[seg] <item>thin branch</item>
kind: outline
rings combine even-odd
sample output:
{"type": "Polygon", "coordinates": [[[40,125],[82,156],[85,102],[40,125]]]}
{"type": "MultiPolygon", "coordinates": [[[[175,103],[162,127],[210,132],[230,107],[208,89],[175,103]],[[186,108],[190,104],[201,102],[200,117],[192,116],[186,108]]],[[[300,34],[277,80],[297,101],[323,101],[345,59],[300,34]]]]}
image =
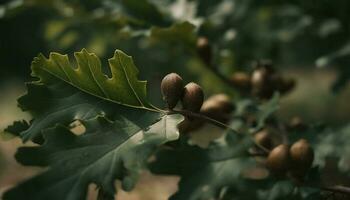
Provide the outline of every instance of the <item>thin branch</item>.
{"type": "Polygon", "coordinates": [[[167,115],[176,114],[180,114],[186,116],[192,117],[204,120],[205,121],[209,122],[215,125],[225,129],[229,129],[238,134],[242,134],[240,133],[229,126],[221,122],[211,118],[205,115],[198,113],[193,112],[186,110],[171,110],[166,113],[167,115]]]}
{"type": "Polygon", "coordinates": [[[264,152],[255,152],[253,153],[249,152],[246,154],[238,155],[225,157],[221,158],[218,158],[210,159],[211,162],[220,162],[229,160],[238,158],[247,157],[265,157],[268,155],[264,152]]]}
{"type": "Polygon", "coordinates": [[[323,186],[317,185],[307,184],[303,186],[307,187],[316,188],[321,190],[330,192],[337,193],[345,194],[349,196],[350,196],[350,188],[345,186],[338,185],[332,186],[323,186]]]}
{"type": "Polygon", "coordinates": [[[320,187],[321,190],[328,191],[332,192],[345,194],[350,196],[350,188],[348,187],[338,185],[336,186],[320,187]]]}
{"type": "MultiPolygon", "coordinates": [[[[186,110],[170,110],[166,112],[167,115],[176,114],[180,114],[186,116],[192,117],[204,120],[217,126],[226,129],[228,129],[237,134],[244,135],[226,124],[223,123],[207,116],[202,114],[193,112],[186,110]]],[[[255,145],[259,148],[266,154],[267,154],[271,151],[261,145],[257,143],[253,140],[255,145]]]]}

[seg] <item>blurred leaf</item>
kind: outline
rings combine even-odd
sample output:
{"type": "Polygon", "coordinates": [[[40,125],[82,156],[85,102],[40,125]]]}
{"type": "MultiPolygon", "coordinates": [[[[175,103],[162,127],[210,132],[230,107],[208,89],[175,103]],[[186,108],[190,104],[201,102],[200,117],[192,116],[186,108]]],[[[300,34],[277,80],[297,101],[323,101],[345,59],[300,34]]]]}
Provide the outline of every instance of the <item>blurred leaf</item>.
{"type": "Polygon", "coordinates": [[[171,200],[184,199],[192,200],[205,199],[216,199],[223,188],[237,184],[241,177],[241,169],[252,164],[249,161],[237,158],[247,156],[248,149],[251,145],[251,140],[249,137],[239,136],[235,133],[229,131],[228,133],[211,143],[207,149],[202,149],[196,146],[191,146],[187,144],[184,144],[172,150],[161,150],[156,155],[156,161],[150,164],[152,172],[159,174],[168,174],[181,176],[181,180],[179,184],[179,191],[170,198],[171,200]]]}
{"type": "Polygon", "coordinates": [[[258,120],[257,127],[254,128],[257,130],[258,130],[264,127],[266,121],[273,113],[279,109],[279,97],[280,97],[279,93],[276,92],[271,99],[267,102],[259,106],[257,116],[257,122],[258,120]]]}
{"type": "Polygon", "coordinates": [[[127,118],[121,118],[112,122],[103,117],[99,117],[83,122],[87,130],[83,135],[77,136],[66,128],[62,126],[57,126],[43,131],[43,136],[45,140],[44,144],[38,147],[21,147],[16,154],[16,159],[21,163],[25,165],[44,166],[50,166],[50,169],[43,173],[18,185],[4,194],[3,199],[6,200],[24,199],[28,197],[34,200],[44,200],[48,199],[57,200],[65,199],[69,200],[86,199],[87,188],[90,183],[95,183],[107,194],[112,197],[116,192],[115,179],[121,180],[123,189],[128,191],[133,188],[138,178],[140,172],[145,166],[146,161],[157,146],[165,142],[178,138],[178,132],[176,127],[182,118],[178,116],[165,116],[160,119],[155,119],[151,116],[145,116],[137,121],[131,121],[127,118]]]}
{"type": "Polygon", "coordinates": [[[168,28],[163,28],[155,27],[151,28],[151,33],[150,38],[152,42],[156,42],[160,43],[167,42],[171,44],[176,43],[184,44],[188,46],[194,46],[195,42],[195,33],[194,35],[195,26],[191,24],[188,22],[185,22],[181,23],[175,24],[168,28]]]}

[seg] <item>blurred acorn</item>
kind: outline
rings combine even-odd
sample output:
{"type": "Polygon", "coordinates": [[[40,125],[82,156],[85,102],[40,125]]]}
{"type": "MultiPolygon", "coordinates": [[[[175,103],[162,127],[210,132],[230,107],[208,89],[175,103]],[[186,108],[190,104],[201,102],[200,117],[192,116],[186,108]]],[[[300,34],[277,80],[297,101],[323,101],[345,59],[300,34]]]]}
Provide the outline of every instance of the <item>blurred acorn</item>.
{"type": "Polygon", "coordinates": [[[274,91],[274,87],[272,79],[273,72],[269,69],[264,67],[259,67],[254,70],[251,77],[251,81],[252,93],[253,95],[262,98],[269,98],[273,95],[274,91]]]}
{"type": "Polygon", "coordinates": [[[179,100],[180,100],[183,93],[183,81],[181,77],[178,74],[174,73],[170,73],[164,77],[161,83],[161,90],[163,97],[163,99],[167,102],[169,109],[173,109],[176,105],[179,100]]]}
{"type": "Polygon", "coordinates": [[[285,144],[281,144],[274,148],[269,154],[266,161],[266,167],[272,171],[270,172],[272,172],[277,175],[281,175],[285,174],[288,170],[290,164],[289,147],[289,146],[285,144]]]}
{"type": "Polygon", "coordinates": [[[230,78],[230,83],[231,81],[232,85],[239,89],[239,90],[248,92],[250,90],[251,86],[251,79],[250,75],[244,72],[235,72],[230,78]]]}
{"type": "Polygon", "coordinates": [[[291,146],[290,151],[290,156],[292,165],[291,166],[292,170],[292,174],[301,177],[305,175],[307,171],[311,168],[314,158],[314,151],[306,139],[300,139],[291,146]]]}
{"type": "Polygon", "coordinates": [[[212,48],[207,38],[205,37],[199,37],[197,40],[197,44],[196,46],[198,55],[199,55],[203,62],[207,65],[211,65],[212,59],[212,48]]]}
{"type": "Polygon", "coordinates": [[[205,101],[201,109],[201,113],[209,117],[224,123],[228,121],[230,118],[230,113],[234,110],[235,106],[234,105],[230,99],[226,94],[218,94],[212,96],[205,101]]]}
{"type": "Polygon", "coordinates": [[[189,83],[185,86],[182,99],[182,104],[184,109],[187,110],[195,112],[199,112],[204,100],[204,94],[202,88],[197,84],[192,82],[190,83],[189,83]]]}

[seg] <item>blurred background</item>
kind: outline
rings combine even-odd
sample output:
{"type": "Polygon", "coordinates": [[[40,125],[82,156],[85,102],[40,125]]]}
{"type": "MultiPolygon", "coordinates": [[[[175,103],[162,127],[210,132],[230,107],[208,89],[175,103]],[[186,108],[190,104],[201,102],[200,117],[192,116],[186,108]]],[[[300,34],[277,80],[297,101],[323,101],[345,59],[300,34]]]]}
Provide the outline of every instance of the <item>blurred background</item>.
{"type": "MultiPolygon", "coordinates": [[[[30,119],[29,115],[17,108],[16,98],[25,92],[24,82],[30,80],[30,65],[34,57],[41,53],[47,56],[52,51],[67,54],[73,59],[73,53],[84,48],[97,54],[108,73],[107,59],[111,58],[115,49],[120,49],[132,56],[136,65],[140,70],[140,78],[148,81],[149,98],[157,105],[162,106],[159,88],[160,79],[169,72],[178,72],[185,80],[198,82],[204,89],[206,95],[225,92],[235,99],[240,99],[238,92],[225,84],[220,77],[205,65],[196,52],[196,42],[198,37],[206,37],[211,44],[215,71],[228,78],[237,71],[250,71],[253,62],[260,59],[271,59],[278,70],[298,81],[295,89],[281,99],[281,105],[277,115],[286,120],[298,115],[305,121],[310,123],[323,122],[336,129],[348,126],[350,118],[350,87],[348,83],[350,76],[350,0],[218,0],[42,0],[0,0],[0,131],[17,119],[30,119]]],[[[3,134],[5,140],[0,142],[0,189],[2,190],[37,173],[40,169],[21,167],[13,158],[16,149],[21,143],[18,139],[6,140],[7,135],[3,134]]],[[[146,199],[156,199],[141,184],[151,184],[147,187],[160,194],[157,198],[164,199],[176,190],[177,177],[157,177],[146,173],[136,190],[128,194],[123,192],[117,195],[138,199],[142,195],[146,199]]]]}

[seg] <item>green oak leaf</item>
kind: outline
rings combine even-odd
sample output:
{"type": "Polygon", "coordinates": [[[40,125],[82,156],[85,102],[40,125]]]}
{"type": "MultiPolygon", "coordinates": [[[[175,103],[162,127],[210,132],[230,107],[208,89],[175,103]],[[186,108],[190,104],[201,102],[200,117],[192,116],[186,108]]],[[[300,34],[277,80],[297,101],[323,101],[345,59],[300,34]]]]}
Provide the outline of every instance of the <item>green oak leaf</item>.
{"type": "Polygon", "coordinates": [[[140,81],[137,79],[138,71],[131,58],[124,53],[118,50],[115,53],[113,58],[109,59],[109,66],[111,73],[111,78],[103,73],[100,61],[95,54],[90,53],[83,49],[81,52],[75,53],[77,68],[70,62],[67,55],[63,55],[56,53],[51,53],[48,59],[41,55],[35,58],[32,64],[32,76],[40,80],[26,84],[28,92],[18,100],[19,105],[23,110],[31,112],[34,118],[30,128],[20,133],[21,136],[24,141],[31,140],[40,137],[41,130],[51,127],[58,123],[66,125],[75,120],[85,120],[93,118],[99,115],[104,115],[111,120],[127,112],[131,109],[140,109],[146,111],[159,113],[159,109],[154,108],[147,100],[146,91],[146,81],[140,81]]]}
{"type": "Polygon", "coordinates": [[[83,122],[87,131],[84,134],[77,136],[64,126],[58,125],[53,128],[46,129],[43,133],[45,141],[42,146],[32,147],[21,147],[18,151],[16,155],[17,160],[24,165],[45,166],[51,166],[47,171],[21,184],[5,193],[3,197],[4,200],[24,199],[28,198],[38,200],[59,200],[63,199],[67,200],[86,199],[87,188],[90,183],[94,183],[110,196],[115,195],[115,179],[121,180],[123,189],[128,191],[132,189],[136,182],[140,171],[144,168],[149,157],[158,145],[171,140],[177,139],[179,135],[176,127],[179,121],[183,117],[175,115],[169,115],[152,122],[153,119],[142,119],[144,124],[152,124],[148,127],[143,127],[127,118],[122,118],[113,122],[102,116],[83,122]]]}
{"type": "Polygon", "coordinates": [[[109,63],[111,72],[111,78],[102,72],[101,62],[94,53],[89,53],[84,49],[80,52],[75,53],[75,57],[77,62],[77,68],[73,68],[67,55],[63,55],[56,53],[51,53],[49,59],[47,59],[41,54],[33,60],[32,66],[33,76],[40,78],[40,82],[51,82],[51,77],[47,75],[49,74],[66,82],[79,89],[97,97],[121,104],[137,107],[150,107],[146,99],[146,81],[140,81],[137,79],[138,71],[131,58],[131,57],[119,50],[116,51],[113,58],[109,59],[109,63]]]}
{"type": "Polygon", "coordinates": [[[5,193],[3,199],[23,199],[29,197],[33,199],[85,199],[88,184],[94,183],[103,190],[104,194],[112,197],[115,193],[115,180],[121,180],[124,191],[132,189],[140,172],[156,147],[164,143],[178,138],[177,124],[184,118],[180,115],[167,115],[165,111],[156,108],[147,101],[146,88],[146,82],[137,80],[138,71],[131,58],[119,50],[116,51],[113,58],[109,59],[110,76],[103,73],[101,63],[95,55],[84,50],[75,54],[76,66],[68,60],[68,56],[55,53],[51,53],[48,59],[39,54],[32,63],[32,76],[38,80],[27,84],[27,94],[19,98],[18,103],[23,110],[31,113],[33,118],[29,124],[24,121],[15,123],[6,130],[18,134],[24,142],[31,140],[39,144],[39,146],[19,148],[15,158],[24,165],[49,167],[47,171],[33,178],[26,181],[5,193]],[[83,126],[83,133],[74,133],[72,127],[78,120],[83,126]]]}

